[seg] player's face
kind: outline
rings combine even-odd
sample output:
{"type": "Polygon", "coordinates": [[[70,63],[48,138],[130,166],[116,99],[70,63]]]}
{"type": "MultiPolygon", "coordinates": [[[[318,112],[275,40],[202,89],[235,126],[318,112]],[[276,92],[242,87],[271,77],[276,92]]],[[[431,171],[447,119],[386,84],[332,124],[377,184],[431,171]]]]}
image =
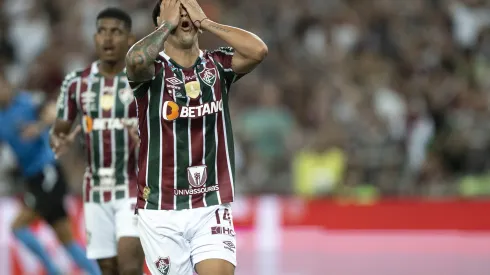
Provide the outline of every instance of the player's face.
{"type": "Polygon", "coordinates": [[[101,61],[114,62],[123,61],[127,52],[133,41],[132,35],[126,27],[123,21],[117,19],[107,18],[98,19],[97,26],[97,32],[94,36],[97,56],[101,61]]]}
{"type": "MultiPolygon", "coordinates": [[[[177,47],[185,49],[190,48],[197,42],[198,38],[198,30],[193,24],[186,10],[181,5],[180,10],[181,15],[179,24],[169,37],[167,41],[171,43],[177,47]]],[[[159,18],[157,19],[159,26],[161,22],[159,18]]]]}

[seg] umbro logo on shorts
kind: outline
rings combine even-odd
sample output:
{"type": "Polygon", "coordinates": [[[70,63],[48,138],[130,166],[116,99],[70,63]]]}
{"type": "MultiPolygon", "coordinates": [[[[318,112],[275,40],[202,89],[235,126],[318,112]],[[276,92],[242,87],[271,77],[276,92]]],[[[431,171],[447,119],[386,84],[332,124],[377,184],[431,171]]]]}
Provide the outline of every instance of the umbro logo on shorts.
{"type": "Polygon", "coordinates": [[[236,248],[233,242],[229,241],[223,241],[224,244],[230,248],[234,249],[236,248]]]}
{"type": "Polygon", "coordinates": [[[231,251],[231,252],[235,253],[236,246],[235,246],[233,242],[229,241],[223,241],[224,245],[225,244],[224,248],[231,251]]]}

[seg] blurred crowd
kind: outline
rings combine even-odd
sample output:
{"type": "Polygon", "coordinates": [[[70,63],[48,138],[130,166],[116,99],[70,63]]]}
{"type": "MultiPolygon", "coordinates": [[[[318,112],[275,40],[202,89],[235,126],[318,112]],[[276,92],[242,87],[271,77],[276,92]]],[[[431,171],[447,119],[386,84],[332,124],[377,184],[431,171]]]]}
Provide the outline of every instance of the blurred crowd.
{"type": "MultiPolygon", "coordinates": [[[[270,48],[268,58],[255,72],[235,84],[231,103],[237,151],[237,191],[247,194],[267,193],[294,194],[309,197],[330,196],[372,198],[379,195],[400,196],[482,196],[490,194],[490,102],[490,1],[486,0],[251,0],[199,0],[209,18],[219,22],[247,29],[261,36],[270,48]]],[[[151,12],[155,0],[0,0],[0,67],[17,87],[50,98],[56,98],[61,81],[67,72],[84,67],[95,59],[92,39],[97,12],[108,6],[120,6],[132,14],[135,35],[140,38],[152,31],[151,12]]],[[[79,192],[84,166],[81,149],[69,155],[65,167],[70,173],[74,192],[79,192]]],[[[201,41],[202,48],[212,48],[223,44],[205,32],[201,41]]],[[[10,162],[2,160],[2,167],[10,162]]]]}

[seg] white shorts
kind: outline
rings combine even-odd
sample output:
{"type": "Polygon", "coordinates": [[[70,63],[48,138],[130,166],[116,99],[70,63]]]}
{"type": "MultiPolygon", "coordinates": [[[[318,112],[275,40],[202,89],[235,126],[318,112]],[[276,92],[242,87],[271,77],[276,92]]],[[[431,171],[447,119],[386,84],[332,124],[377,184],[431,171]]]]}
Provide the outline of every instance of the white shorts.
{"type": "Polygon", "coordinates": [[[139,237],[137,225],[138,219],[134,212],[136,202],[136,198],[129,198],[116,200],[105,203],[84,202],[84,214],[87,237],[87,257],[91,259],[101,259],[115,257],[117,254],[117,246],[118,240],[122,237],[139,237]]]}
{"type": "Polygon", "coordinates": [[[186,210],[156,210],[138,209],[139,219],[138,223],[140,238],[145,255],[147,265],[152,274],[179,275],[192,275],[196,264],[207,259],[223,259],[236,266],[236,240],[230,203],[219,205],[186,210]]]}

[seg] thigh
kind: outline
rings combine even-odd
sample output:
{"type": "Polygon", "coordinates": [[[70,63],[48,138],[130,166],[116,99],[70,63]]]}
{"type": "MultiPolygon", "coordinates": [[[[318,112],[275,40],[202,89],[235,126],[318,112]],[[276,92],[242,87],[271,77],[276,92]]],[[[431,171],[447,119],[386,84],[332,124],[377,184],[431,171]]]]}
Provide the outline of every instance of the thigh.
{"type": "Polygon", "coordinates": [[[134,206],[135,208],[136,198],[130,198],[128,199],[122,199],[115,201],[115,215],[116,237],[118,240],[122,237],[139,237],[137,222],[138,224],[138,218],[135,214],[134,206]]]}
{"type": "Polygon", "coordinates": [[[113,258],[108,258],[98,259],[97,261],[97,265],[98,263],[102,275],[119,275],[117,258],[115,257],[111,257],[113,258]]]}
{"type": "Polygon", "coordinates": [[[228,271],[233,271],[236,264],[236,251],[237,247],[232,214],[230,203],[218,206],[210,207],[195,216],[195,228],[192,233],[193,236],[190,243],[191,247],[191,251],[192,261],[198,271],[207,270],[211,269],[211,273],[207,272],[200,272],[203,274],[214,274],[213,272],[218,272],[216,268],[224,272],[215,273],[218,275],[233,274],[228,271]]]}
{"type": "Polygon", "coordinates": [[[59,220],[64,219],[67,217],[64,205],[64,199],[66,192],[66,184],[64,176],[59,167],[55,165],[47,165],[42,172],[27,179],[27,184],[28,190],[23,198],[26,205],[37,212],[47,223],[52,224],[59,220]]]}
{"type": "Polygon", "coordinates": [[[123,275],[136,274],[143,274],[144,254],[141,246],[140,239],[136,237],[121,237],[118,241],[117,258],[119,273],[123,275]]]}
{"type": "Polygon", "coordinates": [[[178,227],[175,215],[164,215],[172,211],[148,210],[139,209],[138,212],[138,224],[140,239],[144,252],[147,265],[152,274],[173,275],[193,275],[193,270],[190,258],[190,249],[189,242],[184,237],[178,227]]]}
{"type": "Polygon", "coordinates": [[[115,257],[117,254],[117,248],[115,227],[114,216],[111,203],[100,203],[86,202],[84,205],[84,215],[87,238],[87,257],[91,259],[102,259],[115,257]]]}

